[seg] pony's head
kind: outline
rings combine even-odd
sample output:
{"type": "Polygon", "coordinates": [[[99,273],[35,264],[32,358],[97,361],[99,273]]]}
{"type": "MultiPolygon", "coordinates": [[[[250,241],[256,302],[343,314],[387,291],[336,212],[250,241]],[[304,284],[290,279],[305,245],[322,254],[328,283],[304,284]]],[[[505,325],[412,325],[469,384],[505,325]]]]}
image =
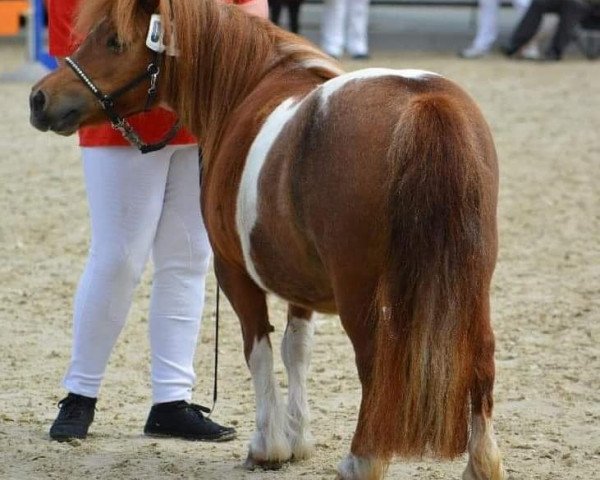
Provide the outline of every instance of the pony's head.
{"type": "Polygon", "coordinates": [[[55,71],[45,77],[33,87],[30,97],[30,120],[33,126],[43,131],[50,130],[63,135],[71,135],[81,126],[107,121],[107,106],[122,117],[144,110],[150,102],[154,105],[160,101],[160,81],[158,90],[149,96],[149,91],[156,80],[156,68],[161,55],[147,47],[146,40],[152,17],[159,7],[159,0],[89,0],[82,3],[74,31],[74,39],[83,38],[77,50],[55,71]],[[102,96],[106,96],[104,108],[101,100],[102,96]]]}
{"type": "MultiPolygon", "coordinates": [[[[75,38],[83,38],[79,48],[61,67],[34,86],[31,95],[31,122],[36,128],[69,135],[82,126],[105,121],[107,116],[119,119],[159,104],[174,110],[182,123],[201,139],[208,158],[212,146],[217,145],[227,118],[266,76],[273,72],[275,80],[285,72],[291,80],[298,78],[299,69],[305,70],[311,78],[311,86],[339,74],[340,70],[331,59],[305,40],[280,29],[264,19],[248,15],[239,8],[219,0],[87,0],[82,2],[75,27],[75,38]],[[148,33],[163,33],[167,49],[165,53],[154,52],[152,40],[147,46],[148,33]],[[156,94],[149,95],[155,69],[158,62],[160,69],[156,94]],[[162,28],[155,32],[154,14],[159,14],[162,28]],[[102,101],[105,94],[112,98],[102,101]]],[[[279,79],[275,85],[283,85],[279,79]]]]}

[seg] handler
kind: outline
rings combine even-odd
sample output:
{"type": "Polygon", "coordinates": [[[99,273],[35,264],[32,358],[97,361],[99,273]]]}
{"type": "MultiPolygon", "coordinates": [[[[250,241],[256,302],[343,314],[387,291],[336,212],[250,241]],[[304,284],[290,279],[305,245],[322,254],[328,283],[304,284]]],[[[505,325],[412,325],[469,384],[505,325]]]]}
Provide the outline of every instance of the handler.
{"type": "MultiPolygon", "coordinates": [[[[110,354],[123,327],[131,305],[132,296],[151,253],[154,269],[149,319],[153,404],[144,430],[144,434],[210,441],[227,441],[237,436],[235,429],[221,425],[204,416],[200,406],[190,403],[195,376],[193,362],[204,302],[205,280],[212,254],[199,207],[199,151],[196,140],[188,131],[181,130],[163,150],[143,155],[107,123],[96,127],[82,128],[79,133],[91,226],[91,246],[86,265],[75,295],[73,319],[73,344],[71,361],[63,383],[69,394],[59,402],[60,411],[50,430],[50,438],[60,441],[85,437],[94,418],[95,405],[110,354]]],[[[73,52],[71,22],[78,0],[49,0],[50,54],[63,58],[73,52]]],[[[157,109],[131,117],[130,122],[148,144],[158,141],[174,122],[173,113],[157,109]]],[[[267,0],[234,0],[247,12],[266,17],[268,13],[267,0]]]]}

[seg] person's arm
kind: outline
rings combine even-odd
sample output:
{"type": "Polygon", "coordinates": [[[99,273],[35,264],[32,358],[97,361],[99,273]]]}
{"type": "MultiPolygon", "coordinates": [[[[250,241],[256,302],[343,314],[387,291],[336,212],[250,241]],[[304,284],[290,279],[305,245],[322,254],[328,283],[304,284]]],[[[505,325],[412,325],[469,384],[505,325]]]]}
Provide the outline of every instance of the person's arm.
{"type": "Polygon", "coordinates": [[[48,0],[48,7],[49,41],[49,53],[56,57],[65,57],[72,53],[74,45],[73,46],[72,24],[75,11],[78,2],[75,0],[48,0]]]}
{"type": "Polygon", "coordinates": [[[234,3],[240,8],[249,14],[264,18],[269,18],[268,0],[235,0],[234,3]]]}

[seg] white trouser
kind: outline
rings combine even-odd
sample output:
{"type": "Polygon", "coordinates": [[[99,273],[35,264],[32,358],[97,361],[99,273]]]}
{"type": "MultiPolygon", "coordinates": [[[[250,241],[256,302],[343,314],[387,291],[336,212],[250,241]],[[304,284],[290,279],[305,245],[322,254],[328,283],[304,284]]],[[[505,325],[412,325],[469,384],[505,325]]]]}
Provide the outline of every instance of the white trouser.
{"type": "Polygon", "coordinates": [[[131,305],[132,297],[151,252],[154,265],[154,271],[149,318],[149,330],[151,353],[151,374],[154,403],[190,399],[195,378],[193,361],[203,307],[205,278],[212,254],[199,208],[199,181],[198,146],[183,146],[169,146],[157,152],[142,155],[133,147],[95,147],[82,149],[84,170],[91,222],[91,245],[88,259],[75,296],[72,359],[63,384],[68,391],[91,397],[97,397],[110,353],[124,324],[131,305]]]}
{"type": "MultiPolygon", "coordinates": [[[[486,50],[492,47],[498,36],[498,18],[499,14],[500,0],[479,0],[477,27],[477,33],[472,43],[473,47],[486,50]]],[[[513,5],[518,11],[520,17],[524,14],[532,0],[513,0],[513,5]]]]}
{"type": "Polygon", "coordinates": [[[321,47],[326,53],[341,58],[345,47],[350,55],[364,55],[368,53],[368,28],[369,0],[324,0],[321,34],[321,47]]]}

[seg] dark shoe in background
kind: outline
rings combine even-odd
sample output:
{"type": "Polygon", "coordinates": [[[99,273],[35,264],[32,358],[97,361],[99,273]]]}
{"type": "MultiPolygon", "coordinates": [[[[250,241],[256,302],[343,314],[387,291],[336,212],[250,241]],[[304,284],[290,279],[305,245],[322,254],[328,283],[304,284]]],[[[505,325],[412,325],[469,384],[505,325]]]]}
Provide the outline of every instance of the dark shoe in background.
{"type": "Polygon", "coordinates": [[[69,393],[67,397],[61,400],[58,404],[60,411],[51,428],[49,433],[51,438],[58,441],[67,441],[75,438],[80,439],[86,438],[90,424],[93,422],[96,403],[97,399],[71,393],[69,393]]]}
{"type": "Polygon", "coordinates": [[[501,47],[501,50],[504,55],[509,58],[515,56],[520,49],[520,47],[517,47],[509,44],[501,47]]]}
{"type": "Polygon", "coordinates": [[[541,58],[542,61],[552,62],[556,61],[560,61],[562,58],[562,53],[552,48],[547,51],[544,54],[541,58]]]}
{"type": "Polygon", "coordinates": [[[144,429],[144,434],[149,436],[174,437],[190,440],[213,442],[229,441],[235,438],[237,434],[234,428],[221,426],[202,414],[208,410],[198,405],[189,403],[183,400],[172,402],[157,404],[152,407],[144,429]]]}

